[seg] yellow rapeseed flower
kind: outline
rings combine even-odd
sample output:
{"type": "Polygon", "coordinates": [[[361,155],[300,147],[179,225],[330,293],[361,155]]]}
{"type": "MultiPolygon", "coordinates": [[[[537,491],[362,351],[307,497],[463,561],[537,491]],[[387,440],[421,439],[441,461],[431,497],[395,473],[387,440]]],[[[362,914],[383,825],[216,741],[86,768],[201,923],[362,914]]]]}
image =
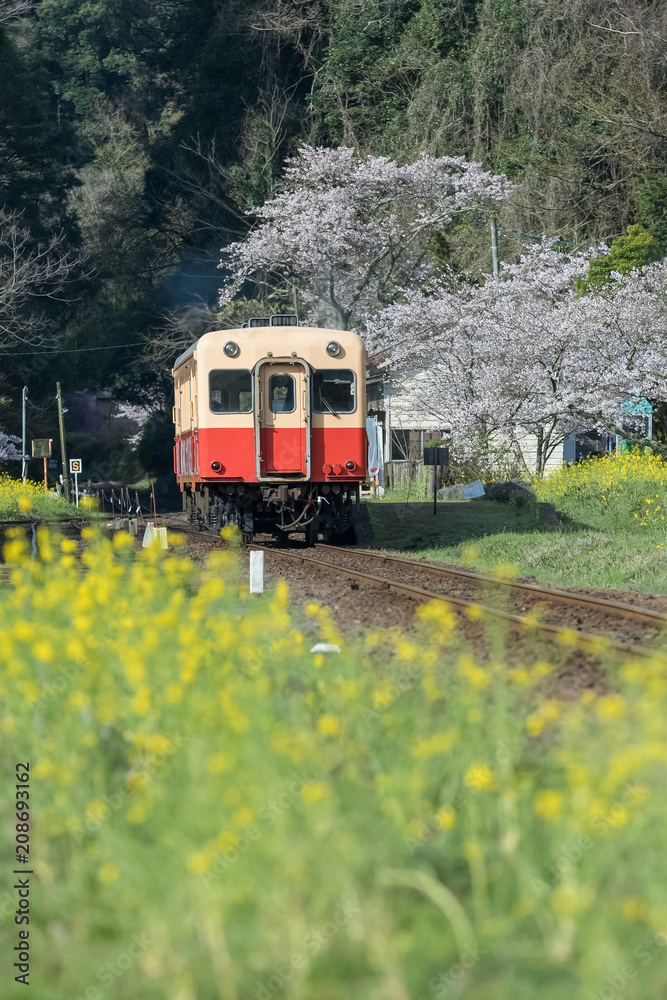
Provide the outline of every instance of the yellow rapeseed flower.
{"type": "Polygon", "coordinates": [[[233,817],[235,825],[240,828],[248,826],[254,821],[254,812],[251,808],[243,807],[243,808],[236,810],[233,817]]]}
{"type": "Polygon", "coordinates": [[[470,767],[464,777],[464,784],[469,788],[476,790],[489,790],[493,788],[495,784],[495,776],[491,767],[487,764],[478,764],[470,767]]]}
{"type": "Polygon", "coordinates": [[[411,755],[416,758],[425,759],[429,759],[442,753],[446,753],[459,742],[460,734],[459,730],[455,728],[448,731],[435,734],[429,737],[417,741],[414,745],[411,751],[411,755]]]}
{"type": "Polygon", "coordinates": [[[543,789],[536,795],[534,805],[535,813],[541,818],[549,822],[557,820],[560,816],[563,800],[563,796],[560,792],[549,789],[543,789]]]}
{"type": "Polygon", "coordinates": [[[329,797],[330,793],[330,786],[325,781],[310,781],[303,785],[301,793],[302,802],[309,804],[315,803],[323,800],[329,797]]]}
{"type": "Polygon", "coordinates": [[[323,715],[318,721],[317,726],[319,733],[323,735],[335,735],[339,729],[339,718],[333,715],[323,715]]]}
{"type": "Polygon", "coordinates": [[[604,721],[617,719],[623,716],[626,710],[626,704],[624,698],[620,695],[615,694],[601,697],[597,701],[595,707],[595,711],[598,717],[604,721]]]}
{"type": "Polygon", "coordinates": [[[116,866],[108,862],[99,869],[99,878],[102,883],[109,884],[113,883],[117,881],[120,873],[116,866]]]}
{"type": "Polygon", "coordinates": [[[442,806],[435,814],[433,818],[434,825],[441,830],[448,830],[454,827],[456,823],[456,811],[450,806],[442,806]]]}
{"type": "Polygon", "coordinates": [[[214,775],[219,774],[227,770],[231,765],[231,760],[228,754],[221,752],[209,756],[207,767],[209,773],[214,775]]]}

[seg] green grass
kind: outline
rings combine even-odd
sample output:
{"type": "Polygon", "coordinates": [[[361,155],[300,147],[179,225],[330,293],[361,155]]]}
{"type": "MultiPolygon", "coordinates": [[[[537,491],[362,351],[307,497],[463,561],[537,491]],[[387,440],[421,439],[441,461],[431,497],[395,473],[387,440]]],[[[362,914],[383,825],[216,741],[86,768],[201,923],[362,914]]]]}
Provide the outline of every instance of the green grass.
{"type": "Polygon", "coordinates": [[[516,507],[512,504],[483,500],[439,504],[437,514],[433,515],[431,503],[395,503],[384,501],[368,504],[376,547],[408,552],[419,557],[455,564],[472,565],[481,570],[491,569],[500,562],[513,562],[522,576],[558,585],[610,588],[667,595],[667,556],[664,529],[657,524],[639,528],[629,522],[623,527],[613,520],[605,527],[603,518],[597,514],[592,524],[563,518],[560,530],[550,531],[539,525],[537,506],[516,507]]]}

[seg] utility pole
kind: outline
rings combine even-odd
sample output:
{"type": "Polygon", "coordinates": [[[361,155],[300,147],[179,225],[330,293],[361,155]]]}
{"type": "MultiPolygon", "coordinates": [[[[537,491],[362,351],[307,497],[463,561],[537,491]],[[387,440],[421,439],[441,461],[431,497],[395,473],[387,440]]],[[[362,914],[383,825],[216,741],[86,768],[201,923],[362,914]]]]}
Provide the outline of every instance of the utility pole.
{"type": "Polygon", "coordinates": [[[491,232],[491,244],[493,267],[493,273],[494,277],[499,277],[499,271],[498,249],[497,234],[497,222],[495,216],[491,216],[490,224],[491,232]]]}
{"type": "Polygon", "coordinates": [[[27,465],[26,442],[26,403],[28,388],[24,385],[22,392],[22,482],[25,483],[27,478],[27,465]]]}
{"type": "Polygon", "coordinates": [[[63,485],[66,500],[69,501],[69,491],[68,470],[64,426],[61,387],[60,382],[57,382],[57,395],[60,441],[61,446],[63,485]]]}

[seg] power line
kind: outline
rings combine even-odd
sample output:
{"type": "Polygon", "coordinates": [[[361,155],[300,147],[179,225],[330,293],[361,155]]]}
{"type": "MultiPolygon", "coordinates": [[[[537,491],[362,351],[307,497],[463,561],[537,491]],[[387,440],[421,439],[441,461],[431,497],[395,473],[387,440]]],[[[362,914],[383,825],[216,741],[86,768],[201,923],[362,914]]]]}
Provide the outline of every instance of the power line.
{"type": "MultiPolygon", "coordinates": [[[[541,236],[537,234],[526,233],[522,231],[519,231],[500,226],[500,230],[506,235],[511,233],[519,235],[513,236],[507,236],[507,238],[520,240],[521,242],[520,237],[527,237],[531,238],[531,241],[540,243],[545,239],[549,239],[549,237],[541,236]]],[[[555,239],[554,243],[576,246],[582,245],[571,241],[566,241],[561,239],[555,239]]]]}
{"type": "Polygon", "coordinates": [[[130,347],[137,347],[144,346],[141,341],[129,344],[115,345],[102,347],[67,349],[51,351],[47,350],[40,351],[0,353],[0,357],[14,357],[21,356],[50,354],[55,356],[64,353],[78,353],[120,349],[130,347]]]}

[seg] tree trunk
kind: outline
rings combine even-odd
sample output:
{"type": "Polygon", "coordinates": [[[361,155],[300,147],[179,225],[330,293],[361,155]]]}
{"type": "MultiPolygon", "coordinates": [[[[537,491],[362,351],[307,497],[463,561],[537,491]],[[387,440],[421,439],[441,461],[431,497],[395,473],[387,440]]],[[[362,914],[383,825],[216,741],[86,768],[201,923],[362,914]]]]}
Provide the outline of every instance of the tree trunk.
{"type": "Polygon", "coordinates": [[[537,440],[536,447],[536,472],[539,478],[542,478],[544,469],[545,461],[544,455],[545,439],[543,428],[539,428],[536,435],[537,440]]]}

